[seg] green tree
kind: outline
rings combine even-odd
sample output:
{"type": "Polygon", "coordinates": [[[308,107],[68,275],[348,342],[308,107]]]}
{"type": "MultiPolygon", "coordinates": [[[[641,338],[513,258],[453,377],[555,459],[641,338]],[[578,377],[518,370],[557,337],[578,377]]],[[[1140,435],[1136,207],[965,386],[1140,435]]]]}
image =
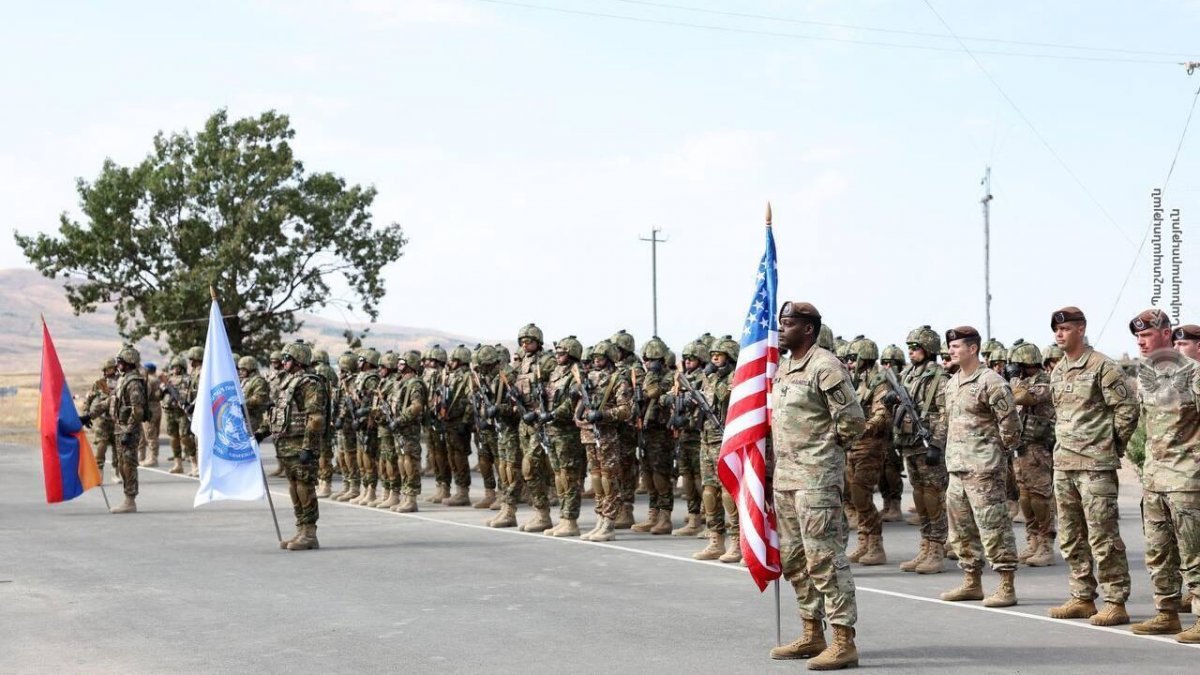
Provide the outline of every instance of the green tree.
{"type": "Polygon", "coordinates": [[[353,295],[345,304],[352,311],[356,304],[374,321],[385,292],[380,271],[399,258],[407,241],[399,224],[375,227],[369,210],[377,194],[375,188],[352,185],[333,173],[309,173],[293,154],[290,142],[294,136],[288,117],[270,110],[257,117],[230,121],[224,109],[210,117],[200,133],[156,134],[152,152],[138,165],[126,168],[106,159],[95,181],[76,180],[83,222],[61,215],[58,235],[14,236],[27,258],[46,277],[67,279],[67,296],[76,314],[94,311],[99,303],[114,303],[120,334],[131,342],[148,336],[178,351],[204,342],[210,284],[220,300],[232,349],[241,354],[264,354],[301,325],[295,314],[332,303],[330,283],[343,282],[353,295]]]}

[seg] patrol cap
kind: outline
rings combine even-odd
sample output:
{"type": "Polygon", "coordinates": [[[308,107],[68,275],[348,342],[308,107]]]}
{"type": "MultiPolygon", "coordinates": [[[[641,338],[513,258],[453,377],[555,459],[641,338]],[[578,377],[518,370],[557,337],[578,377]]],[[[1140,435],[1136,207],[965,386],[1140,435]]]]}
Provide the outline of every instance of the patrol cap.
{"type": "Polygon", "coordinates": [[[1050,326],[1053,331],[1059,323],[1078,322],[1086,323],[1086,318],[1082,310],[1077,307],[1072,306],[1068,306],[1054,312],[1051,317],[1051,322],[1050,326]]]}
{"type": "Polygon", "coordinates": [[[981,337],[978,331],[974,328],[970,326],[961,326],[947,330],[945,336],[947,344],[956,340],[963,339],[980,339],[981,337]]]}
{"type": "Polygon", "coordinates": [[[818,310],[811,303],[805,302],[787,301],[780,307],[779,318],[790,317],[797,318],[802,317],[820,320],[821,316],[818,310]]]}
{"type": "Polygon", "coordinates": [[[1176,328],[1174,332],[1174,340],[1200,340],[1200,326],[1192,324],[1185,324],[1176,328]]]}
{"type": "Polygon", "coordinates": [[[1130,332],[1135,335],[1142,330],[1171,328],[1171,321],[1167,314],[1160,309],[1154,308],[1142,311],[1130,321],[1129,326],[1130,332]]]}

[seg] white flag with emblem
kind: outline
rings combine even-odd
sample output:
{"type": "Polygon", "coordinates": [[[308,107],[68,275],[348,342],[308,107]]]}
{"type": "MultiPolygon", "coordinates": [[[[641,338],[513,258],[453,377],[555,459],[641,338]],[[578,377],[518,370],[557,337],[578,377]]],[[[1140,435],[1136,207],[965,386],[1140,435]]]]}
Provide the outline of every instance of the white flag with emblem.
{"type": "Polygon", "coordinates": [[[244,398],[218,303],[214,298],[212,303],[203,359],[191,424],[191,428],[196,438],[200,478],[200,485],[194,501],[194,507],[217,500],[259,500],[265,497],[264,481],[257,443],[250,432],[245,416],[244,398]]]}

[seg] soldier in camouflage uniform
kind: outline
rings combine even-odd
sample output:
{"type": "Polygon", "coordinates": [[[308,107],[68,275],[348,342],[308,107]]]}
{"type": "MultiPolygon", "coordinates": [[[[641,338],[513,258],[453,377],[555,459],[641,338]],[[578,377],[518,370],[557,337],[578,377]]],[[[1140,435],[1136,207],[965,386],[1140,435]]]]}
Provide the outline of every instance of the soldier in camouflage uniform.
{"type": "Polygon", "coordinates": [[[392,432],[398,459],[400,477],[399,488],[402,494],[399,502],[389,508],[393,511],[402,513],[417,512],[417,498],[421,491],[421,423],[424,415],[428,394],[421,376],[422,370],[420,353],[411,349],[400,358],[398,378],[388,401],[393,415],[392,432]]]}
{"type": "Polygon", "coordinates": [[[540,419],[546,431],[550,444],[550,461],[555,473],[556,490],[560,496],[560,519],[558,525],[542,533],[555,537],[579,537],[578,521],[583,479],[587,468],[586,452],[581,441],[580,429],[575,424],[580,385],[583,377],[577,366],[583,350],[582,344],[572,335],[555,343],[555,366],[547,377],[545,391],[547,406],[540,419]]]}
{"type": "Polygon", "coordinates": [[[391,401],[399,379],[396,375],[399,369],[400,355],[390,350],[381,355],[379,371],[379,383],[371,402],[371,414],[375,420],[377,430],[379,453],[378,466],[383,493],[365,505],[374,508],[390,508],[399,504],[400,499],[399,482],[398,454],[394,435],[391,426],[394,416],[391,401]]]}
{"type": "Polygon", "coordinates": [[[615,540],[615,521],[621,508],[621,497],[618,486],[622,476],[620,427],[629,423],[633,415],[633,400],[632,385],[615,366],[621,355],[616,346],[606,340],[593,346],[593,366],[586,378],[587,384],[584,389],[588,404],[581,407],[578,423],[581,430],[581,440],[600,471],[600,479],[596,486],[596,511],[598,519],[595,528],[581,536],[582,540],[603,542],[615,540]]]}
{"type": "MultiPolygon", "coordinates": [[[[897,413],[894,434],[896,446],[905,460],[921,532],[921,542],[917,556],[899,566],[902,571],[930,574],[943,572],[948,525],[945,507],[948,476],[941,452],[946,438],[941,435],[943,410],[940,403],[947,376],[936,360],[941,344],[940,337],[927,325],[911,331],[907,337],[910,365],[900,382],[917,408],[919,419],[914,420],[906,414],[897,413]],[[921,428],[932,434],[927,446],[917,433],[921,428]]],[[[894,395],[888,397],[890,403],[897,400],[894,395]]]]}
{"type": "Polygon", "coordinates": [[[862,337],[848,348],[855,353],[855,365],[858,383],[856,395],[866,416],[864,433],[851,444],[846,459],[846,475],[849,486],[849,497],[857,514],[858,541],[856,549],[846,557],[849,561],[867,566],[884,565],[887,561],[882,539],[882,518],[873,500],[874,492],[880,481],[887,447],[891,445],[891,415],[885,400],[890,388],[877,363],[879,355],[877,343],[862,337]]]}
{"type": "Polygon", "coordinates": [[[283,350],[274,350],[269,354],[267,370],[264,375],[264,379],[268,382],[270,389],[273,401],[279,396],[280,388],[279,386],[283,376],[282,362],[283,350]]]}
{"type": "Polygon", "coordinates": [[[479,373],[481,366],[481,354],[486,354],[489,364],[494,365],[498,357],[493,347],[478,344],[472,354],[472,365],[469,382],[471,395],[470,403],[472,408],[472,429],[475,446],[478,452],[478,469],[484,485],[484,497],[472,504],[473,508],[480,509],[499,508],[496,491],[497,485],[498,463],[497,430],[493,419],[496,402],[493,398],[487,382],[479,373]]]}
{"type": "Polygon", "coordinates": [[[112,513],[136,513],[136,498],[139,492],[137,452],[143,444],[142,426],[149,409],[147,383],[139,368],[141,361],[139,352],[131,346],[125,346],[117,355],[118,380],[109,399],[109,416],[113,422],[113,430],[119,456],[118,467],[123,485],[124,499],[122,504],[111,509],[112,513]]]}
{"type": "MultiPolygon", "coordinates": [[[[334,471],[334,451],[335,429],[331,419],[327,419],[324,434],[321,440],[320,454],[318,468],[318,481],[317,494],[318,498],[330,497],[332,493],[331,485],[334,471]]],[[[337,385],[338,379],[337,374],[330,365],[328,352],[324,350],[313,350],[312,355],[312,372],[321,378],[326,398],[330,403],[330,411],[336,410],[334,389],[337,385]]]]}
{"type": "MultiPolygon", "coordinates": [[[[185,389],[181,390],[185,402],[188,407],[190,416],[194,416],[199,382],[204,355],[204,348],[197,346],[189,349],[187,353],[188,367],[188,376],[185,389]]],[[[183,452],[191,467],[187,474],[191,477],[199,477],[196,438],[191,428],[189,419],[187,430],[183,437],[183,452]]]]}
{"type": "Polygon", "coordinates": [[[1026,547],[1017,558],[1020,562],[1036,567],[1052,565],[1054,561],[1052,542],[1054,527],[1053,477],[1053,458],[1055,413],[1051,399],[1049,375],[1042,368],[1042,355],[1036,345],[1018,341],[1009,352],[1009,367],[1018,369],[1010,383],[1017,408],[1022,439],[1019,447],[1023,451],[1014,459],[1014,472],[1019,494],[1019,504],[1025,520],[1026,547]]]}
{"type": "Polygon", "coordinates": [[[548,355],[542,350],[543,338],[542,330],[533,324],[527,324],[518,332],[519,351],[515,358],[514,379],[506,381],[519,405],[512,405],[513,412],[520,417],[519,437],[522,454],[521,472],[530,502],[536,513],[535,517],[521,526],[522,531],[540,532],[551,527],[546,479],[549,466],[545,439],[539,429],[538,411],[543,407],[539,395],[543,373],[541,361],[548,355]]]}
{"type": "Polygon", "coordinates": [[[139,466],[158,467],[159,439],[162,423],[162,392],[159,386],[156,364],[152,363],[147,363],[143,365],[144,375],[148,384],[149,408],[149,416],[143,424],[144,446],[139,452],[139,466]]]}
{"type": "Polygon", "coordinates": [[[378,423],[371,409],[380,382],[378,367],[382,355],[373,348],[363,348],[358,351],[358,372],[355,377],[351,394],[356,444],[356,457],[361,475],[361,490],[359,496],[346,501],[358,505],[366,505],[376,500],[376,491],[378,479],[378,456],[379,450],[378,423]]]}
{"type": "Polygon", "coordinates": [[[332,421],[337,449],[337,462],[340,467],[343,478],[342,489],[329,496],[335,501],[346,501],[358,497],[360,493],[359,485],[361,480],[356,461],[355,435],[353,429],[352,401],[350,395],[357,370],[357,356],[351,351],[347,350],[338,357],[338,370],[336,383],[333,388],[332,421]]]}
{"type": "Polygon", "coordinates": [[[1138,370],[1138,399],[1146,430],[1145,460],[1142,469],[1142,517],[1146,543],[1146,563],[1153,589],[1157,616],[1131,626],[1135,634],[1176,634],[1179,643],[1200,643],[1200,619],[1188,631],[1183,631],[1179,615],[1181,598],[1190,588],[1192,609],[1200,611],[1200,604],[1194,597],[1200,593],[1200,455],[1195,451],[1200,442],[1200,365],[1172,348],[1174,337],[1187,335],[1182,329],[1173,331],[1168,317],[1162,310],[1152,309],[1141,313],[1130,322],[1130,331],[1136,338],[1141,358],[1138,370]]]}
{"type": "Polygon", "coordinates": [[[450,496],[449,491],[450,470],[446,444],[447,440],[443,421],[439,418],[439,410],[443,403],[444,368],[448,359],[446,351],[439,345],[435,345],[425,353],[422,378],[428,393],[428,405],[426,409],[426,418],[423,424],[423,441],[427,449],[426,474],[435,476],[436,489],[425,501],[432,504],[439,504],[450,496]]]}
{"type": "Polygon", "coordinates": [[[940,402],[945,412],[941,424],[946,429],[936,435],[946,437],[945,459],[949,477],[946,508],[949,516],[950,540],[965,576],[961,586],[939,596],[946,601],[982,600],[985,607],[1005,607],[1017,604],[1014,581],[1018,561],[1015,538],[1006,504],[1007,457],[1020,443],[1021,434],[1011,390],[1002,376],[979,362],[980,335],[973,327],[963,326],[946,331],[946,341],[953,360],[960,367],[943,388],[940,402]],[[1000,583],[992,596],[984,597],[981,581],[984,555],[1000,576],[1000,583]]]}
{"type": "Polygon", "coordinates": [[[682,496],[687,506],[687,516],[685,524],[672,532],[672,536],[695,536],[703,531],[701,490],[702,482],[700,455],[701,451],[700,430],[703,424],[698,407],[688,392],[701,388],[707,347],[700,341],[694,341],[682,349],[683,368],[676,372],[674,384],[669,396],[670,420],[677,448],[676,470],[682,479],[682,496]],[[681,378],[688,378],[691,389],[681,382],[681,378]]]}
{"type": "Polygon", "coordinates": [[[450,394],[442,409],[446,435],[449,476],[454,482],[455,493],[444,500],[443,504],[449,506],[471,506],[469,492],[471,481],[471,469],[470,464],[471,442],[470,373],[471,352],[463,345],[459,345],[451,351],[445,375],[446,381],[445,390],[450,394]]]}
{"type": "Polygon", "coordinates": [[[853,577],[845,553],[847,526],[842,507],[846,450],[865,429],[865,415],[856,398],[848,371],[834,354],[816,345],[821,323],[820,313],[809,303],[785,302],[779,312],[779,347],[790,352],[777,368],[772,391],[771,432],[775,458],[773,485],[780,535],[780,554],[783,576],[793,585],[805,631],[796,641],[770,650],[772,659],[809,659],[809,669],[832,669],[858,665],[858,653],[854,642],[857,607],[853,577]],[[834,644],[826,644],[823,621],[827,616],[833,626],[834,644]]]}
{"type": "Polygon", "coordinates": [[[1174,348],[1189,359],[1194,360],[1200,360],[1200,326],[1189,324],[1185,324],[1177,327],[1174,334],[1175,337],[1174,348]]]}
{"type": "Polygon", "coordinates": [[[642,359],[645,365],[645,375],[639,378],[642,402],[641,417],[641,430],[643,457],[641,463],[649,498],[649,510],[646,520],[632,526],[632,531],[663,535],[670,534],[672,530],[671,516],[674,500],[673,484],[675,444],[669,424],[671,415],[670,396],[673,378],[665,363],[671,350],[659,338],[654,337],[643,345],[642,359]]]}
{"type": "Polygon", "coordinates": [[[183,393],[190,385],[190,377],[186,372],[186,365],[182,357],[177,356],[171,359],[169,366],[170,371],[165,380],[159,383],[159,387],[163,394],[167,431],[172,452],[172,466],[168,472],[174,474],[183,474],[182,451],[185,440],[190,432],[190,414],[186,403],[183,398],[183,393]]]}
{"type": "Polygon", "coordinates": [[[316,489],[320,447],[329,408],[325,395],[325,388],[319,377],[310,371],[311,352],[305,344],[297,342],[285,345],[281,362],[283,376],[279,383],[280,392],[270,413],[270,426],[275,439],[276,451],[287,478],[296,521],[297,531],[293,537],[280,543],[281,547],[288,550],[307,550],[320,548],[316,535],[319,510],[316,489]]]}
{"type": "Polygon", "coordinates": [[[701,435],[702,502],[709,539],[708,546],[691,556],[698,560],[718,560],[729,563],[741,562],[739,521],[736,507],[732,498],[720,483],[717,468],[730,394],[730,383],[740,346],[727,335],[713,343],[710,349],[710,361],[706,368],[700,392],[715,419],[706,416],[701,435]],[[726,532],[731,536],[726,547],[726,532]]]}
{"type": "Polygon", "coordinates": [[[259,371],[259,364],[253,356],[243,356],[237,362],[237,368],[240,380],[244,403],[248,416],[246,420],[249,432],[254,435],[261,429],[265,428],[265,417],[273,404],[268,383],[259,371]]]}
{"type": "Polygon", "coordinates": [[[639,460],[638,429],[642,416],[644,405],[642,386],[646,371],[636,355],[636,343],[634,337],[622,328],[608,340],[617,350],[619,355],[616,365],[622,377],[630,381],[635,399],[635,410],[627,424],[619,429],[619,436],[621,440],[621,470],[617,487],[620,497],[619,512],[613,523],[616,529],[629,529],[635,524],[634,507],[641,469],[639,460]]]}
{"type": "MultiPolygon", "coordinates": [[[[897,522],[903,519],[901,508],[904,485],[904,460],[895,444],[893,435],[889,433],[886,441],[884,467],[880,477],[879,489],[884,505],[881,515],[882,522],[897,522]]],[[[903,350],[895,345],[890,345],[881,352],[880,367],[892,369],[899,381],[903,379],[906,366],[906,361],[903,350]]]]}
{"type": "Polygon", "coordinates": [[[1046,372],[1051,374],[1063,356],[1063,350],[1056,344],[1051,344],[1042,350],[1043,360],[1043,367],[1046,372]]]}
{"type": "Polygon", "coordinates": [[[1066,307],[1051,314],[1051,327],[1065,355],[1051,374],[1051,391],[1056,414],[1054,461],[1054,489],[1059,521],[1059,547],[1069,567],[1071,597],[1061,606],[1050,610],[1051,618],[1090,618],[1093,625],[1111,626],[1130,622],[1124,605],[1131,590],[1126,550],[1119,531],[1118,489],[1117,468],[1138,420],[1137,400],[1116,363],[1085,344],[1086,317],[1077,307],[1066,307]],[[1098,585],[1106,605],[1098,613],[1094,603],[1098,585]],[[1100,582],[1093,571],[1093,560],[1100,582]]]}
{"type": "Polygon", "coordinates": [[[109,413],[111,396],[116,384],[117,372],[116,359],[110,358],[103,363],[101,377],[94,382],[83,404],[84,415],[81,419],[85,425],[92,428],[92,443],[95,449],[97,466],[102,479],[106,455],[111,453],[114,472],[114,481],[119,480],[119,465],[118,458],[119,452],[116,447],[113,429],[113,421],[109,413]]]}
{"type": "Polygon", "coordinates": [[[515,382],[517,375],[511,364],[511,355],[503,345],[496,345],[494,362],[487,352],[481,353],[479,371],[490,400],[494,402],[494,409],[487,411],[495,425],[500,494],[499,498],[500,508],[497,514],[486,522],[491,528],[515,527],[517,507],[524,489],[524,481],[521,471],[523,456],[520,439],[520,417],[510,400],[509,390],[515,382]]]}

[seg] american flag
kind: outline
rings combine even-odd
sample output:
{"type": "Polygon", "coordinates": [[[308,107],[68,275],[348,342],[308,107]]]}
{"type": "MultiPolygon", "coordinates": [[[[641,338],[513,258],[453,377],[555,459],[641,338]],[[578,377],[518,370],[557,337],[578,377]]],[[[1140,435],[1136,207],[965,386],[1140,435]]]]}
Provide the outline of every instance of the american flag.
{"type": "Polygon", "coordinates": [[[781,575],[779,540],[772,494],[767,490],[766,469],[766,447],[770,429],[770,394],[779,359],[779,340],[776,310],[777,298],[777,263],[768,205],[766,233],[766,248],[758,267],[755,294],[745,320],[737,363],[732,379],[729,405],[717,470],[720,481],[731,495],[735,495],[740,518],[741,548],[743,559],[760,591],[781,575]]]}

